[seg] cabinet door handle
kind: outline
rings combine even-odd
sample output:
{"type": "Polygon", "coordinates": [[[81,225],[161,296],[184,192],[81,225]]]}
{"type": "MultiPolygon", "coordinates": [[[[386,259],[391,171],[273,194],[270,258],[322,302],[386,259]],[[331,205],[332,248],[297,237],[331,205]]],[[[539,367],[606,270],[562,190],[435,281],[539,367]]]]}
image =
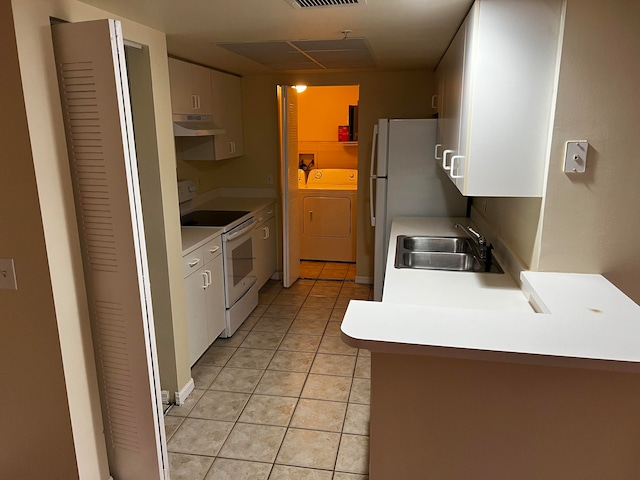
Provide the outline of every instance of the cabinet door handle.
{"type": "Polygon", "coordinates": [[[438,148],[443,146],[441,145],[443,144],[436,144],[435,147],[434,152],[434,156],[436,160],[440,160],[443,158],[438,156],[438,148]]]}
{"type": "Polygon", "coordinates": [[[212,283],[212,274],[210,270],[205,270],[206,278],[207,282],[206,287],[210,286],[212,283]]]}
{"type": "Polygon", "coordinates": [[[447,161],[447,155],[450,154],[454,153],[454,151],[452,150],[446,150],[443,152],[443,156],[442,167],[444,170],[449,170],[451,169],[451,165],[449,164],[448,166],[447,161]]]}
{"type": "Polygon", "coordinates": [[[433,95],[431,99],[431,106],[433,109],[437,109],[438,107],[437,103],[438,95],[433,95]]]}
{"type": "Polygon", "coordinates": [[[212,254],[219,250],[220,247],[218,246],[216,246],[211,249],[209,249],[209,252],[212,254]]]}
{"type": "Polygon", "coordinates": [[[203,278],[203,283],[202,288],[205,289],[208,287],[208,282],[207,284],[208,278],[206,272],[204,272],[201,274],[203,278]]]}
{"type": "Polygon", "coordinates": [[[196,95],[196,109],[198,109],[198,111],[201,107],[200,96],[198,95],[196,95]]]}
{"type": "Polygon", "coordinates": [[[268,227],[263,227],[264,237],[263,235],[263,240],[264,240],[268,239],[269,235],[269,231],[268,227]]]}
{"type": "Polygon", "coordinates": [[[201,260],[196,258],[188,263],[189,267],[193,268],[194,267],[195,267],[200,261],[201,260]]]}
{"type": "Polygon", "coordinates": [[[456,160],[460,158],[464,158],[464,156],[460,155],[456,155],[451,158],[450,176],[451,178],[455,179],[464,177],[464,174],[460,175],[453,174],[456,169],[455,166],[456,160]]]}
{"type": "Polygon", "coordinates": [[[271,215],[273,214],[273,210],[268,210],[267,213],[267,215],[271,215]]]}
{"type": "Polygon", "coordinates": [[[312,221],[313,219],[313,211],[309,211],[309,220],[312,221]]]}

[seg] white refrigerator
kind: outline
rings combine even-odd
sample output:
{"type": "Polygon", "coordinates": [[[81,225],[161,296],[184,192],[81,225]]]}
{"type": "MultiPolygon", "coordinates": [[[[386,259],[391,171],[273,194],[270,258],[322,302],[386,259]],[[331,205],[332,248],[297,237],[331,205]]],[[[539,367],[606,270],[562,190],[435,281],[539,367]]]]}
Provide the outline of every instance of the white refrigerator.
{"type": "Polygon", "coordinates": [[[467,206],[467,199],[463,197],[437,164],[434,158],[437,119],[380,119],[374,128],[370,177],[370,207],[371,223],[375,228],[374,267],[374,300],[381,301],[392,218],[400,216],[466,216],[467,206]]]}

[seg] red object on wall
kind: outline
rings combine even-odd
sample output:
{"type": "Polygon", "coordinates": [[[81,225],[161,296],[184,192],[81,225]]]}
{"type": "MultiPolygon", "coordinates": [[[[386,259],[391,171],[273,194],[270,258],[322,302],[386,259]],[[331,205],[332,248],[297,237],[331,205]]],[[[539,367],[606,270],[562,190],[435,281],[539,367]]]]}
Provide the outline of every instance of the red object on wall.
{"type": "Polygon", "coordinates": [[[338,126],[338,141],[349,141],[350,139],[350,130],[348,125],[346,126],[338,126]]]}

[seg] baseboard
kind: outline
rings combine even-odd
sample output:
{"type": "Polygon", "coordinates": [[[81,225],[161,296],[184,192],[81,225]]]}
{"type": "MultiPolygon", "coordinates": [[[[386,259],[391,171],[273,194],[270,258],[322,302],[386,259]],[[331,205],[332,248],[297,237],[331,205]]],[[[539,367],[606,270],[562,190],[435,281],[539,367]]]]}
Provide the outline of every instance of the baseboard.
{"type": "Polygon", "coordinates": [[[362,284],[372,284],[375,282],[374,281],[373,277],[361,276],[356,276],[355,279],[355,283],[362,284]]]}
{"type": "Polygon", "coordinates": [[[276,271],[270,278],[270,279],[275,280],[280,280],[284,277],[283,276],[282,272],[278,271],[276,271]]]}
{"type": "Polygon", "coordinates": [[[175,403],[180,406],[184,404],[189,395],[191,394],[195,387],[194,379],[190,378],[188,382],[183,387],[180,391],[175,393],[175,403]]]}

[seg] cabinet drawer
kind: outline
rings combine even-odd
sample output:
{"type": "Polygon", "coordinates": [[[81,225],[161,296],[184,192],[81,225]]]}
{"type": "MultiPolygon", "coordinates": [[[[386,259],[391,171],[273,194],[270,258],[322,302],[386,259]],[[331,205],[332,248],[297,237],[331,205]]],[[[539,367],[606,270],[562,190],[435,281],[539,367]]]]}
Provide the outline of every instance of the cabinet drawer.
{"type": "Polygon", "coordinates": [[[204,263],[206,264],[213,259],[222,253],[222,240],[221,236],[219,236],[205,244],[202,248],[204,257],[204,263]]]}
{"type": "Polygon", "coordinates": [[[257,212],[258,213],[254,216],[257,226],[274,217],[276,208],[276,204],[275,203],[257,212]]]}
{"type": "Polygon", "coordinates": [[[184,256],[183,257],[183,272],[184,278],[195,272],[204,265],[204,251],[203,247],[201,247],[184,256]]]}

